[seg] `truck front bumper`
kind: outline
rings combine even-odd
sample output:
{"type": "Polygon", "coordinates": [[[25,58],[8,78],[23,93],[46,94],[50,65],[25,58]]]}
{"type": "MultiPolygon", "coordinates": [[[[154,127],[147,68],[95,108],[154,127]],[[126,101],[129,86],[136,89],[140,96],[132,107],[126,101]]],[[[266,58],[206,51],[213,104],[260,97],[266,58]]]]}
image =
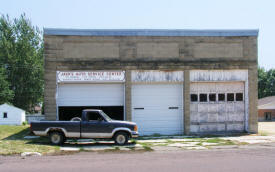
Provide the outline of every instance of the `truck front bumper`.
{"type": "Polygon", "coordinates": [[[137,138],[139,135],[137,131],[132,131],[131,134],[132,139],[133,138],[137,138]]]}

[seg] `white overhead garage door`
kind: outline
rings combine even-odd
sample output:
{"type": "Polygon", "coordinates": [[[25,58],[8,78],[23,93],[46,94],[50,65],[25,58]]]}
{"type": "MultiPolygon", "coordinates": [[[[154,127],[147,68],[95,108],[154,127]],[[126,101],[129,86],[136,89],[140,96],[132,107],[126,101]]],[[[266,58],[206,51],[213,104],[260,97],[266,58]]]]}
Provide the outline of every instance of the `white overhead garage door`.
{"type": "Polygon", "coordinates": [[[137,84],[132,86],[132,120],[138,124],[140,135],[146,135],[159,134],[163,135],[182,134],[183,132],[183,84],[137,84]]]}
{"type": "Polygon", "coordinates": [[[57,102],[58,106],[123,106],[124,104],[124,88],[123,84],[85,84],[81,83],[83,84],[59,84],[58,87],[58,91],[57,102]]]}

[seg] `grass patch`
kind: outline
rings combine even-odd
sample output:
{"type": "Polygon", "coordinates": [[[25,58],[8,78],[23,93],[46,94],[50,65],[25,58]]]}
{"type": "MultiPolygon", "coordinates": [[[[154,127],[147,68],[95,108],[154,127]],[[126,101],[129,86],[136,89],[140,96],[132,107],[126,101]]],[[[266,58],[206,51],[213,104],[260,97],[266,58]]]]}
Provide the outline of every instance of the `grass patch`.
{"type": "Polygon", "coordinates": [[[265,131],[262,131],[258,132],[258,135],[262,136],[266,136],[271,135],[267,132],[265,131]]]}
{"type": "Polygon", "coordinates": [[[143,146],[144,150],[147,151],[153,151],[153,149],[151,147],[147,146],[143,146]]]}
{"type": "Polygon", "coordinates": [[[152,143],[139,143],[138,141],[138,145],[139,144],[143,147],[145,151],[153,151],[153,149],[151,147],[155,145],[152,143]]]}
{"type": "Polygon", "coordinates": [[[50,154],[55,153],[60,151],[60,150],[59,146],[55,146],[51,145],[48,139],[44,137],[32,139],[24,139],[24,137],[30,133],[29,127],[28,125],[24,126],[16,126],[0,125],[0,155],[6,155],[19,154],[25,152],[38,152],[44,154],[50,154]]]}
{"type": "Polygon", "coordinates": [[[198,146],[203,146],[203,143],[201,142],[196,144],[198,146]]]}
{"type": "Polygon", "coordinates": [[[137,141],[134,139],[130,139],[130,142],[133,144],[137,144],[137,141]]]}
{"type": "Polygon", "coordinates": [[[210,143],[218,143],[226,141],[225,140],[218,138],[209,138],[211,139],[206,139],[205,142],[210,143]]]}

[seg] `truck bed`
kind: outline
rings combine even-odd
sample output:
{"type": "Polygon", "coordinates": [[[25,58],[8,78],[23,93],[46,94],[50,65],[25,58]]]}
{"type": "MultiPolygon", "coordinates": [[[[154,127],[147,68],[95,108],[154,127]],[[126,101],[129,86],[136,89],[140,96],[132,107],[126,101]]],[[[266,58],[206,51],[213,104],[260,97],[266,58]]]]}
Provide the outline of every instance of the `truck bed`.
{"type": "Polygon", "coordinates": [[[43,136],[47,136],[48,131],[51,129],[57,128],[61,128],[65,131],[63,131],[66,137],[80,137],[81,128],[80,124],[81,125],[80,121],[41,121],[37,122],[32,122],[31,125],[31,129],[34,133],[36,135],[43,136]]]}

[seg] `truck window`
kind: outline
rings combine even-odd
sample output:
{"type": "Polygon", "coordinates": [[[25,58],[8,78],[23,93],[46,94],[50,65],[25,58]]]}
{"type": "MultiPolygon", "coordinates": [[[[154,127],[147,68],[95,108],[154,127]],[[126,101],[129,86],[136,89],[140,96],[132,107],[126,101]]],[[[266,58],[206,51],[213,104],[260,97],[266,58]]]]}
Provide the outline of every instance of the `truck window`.
{"type": "Polygon", "coordinates": [[[87,112],[87,120],[90,121],[99,121],[103,120],[103,117],[97,112],[87,112]]]}

